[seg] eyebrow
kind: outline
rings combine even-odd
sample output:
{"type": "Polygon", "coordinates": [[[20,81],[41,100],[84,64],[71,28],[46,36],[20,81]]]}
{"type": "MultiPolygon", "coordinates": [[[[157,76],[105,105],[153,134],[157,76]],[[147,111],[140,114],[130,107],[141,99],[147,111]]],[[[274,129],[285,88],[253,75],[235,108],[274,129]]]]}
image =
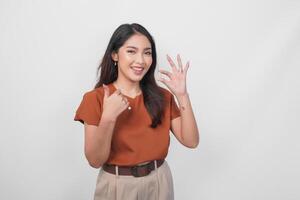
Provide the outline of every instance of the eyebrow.
{"type": "MultiPolygon", "coordinates": [[[[125,48],[129,48],[138,49],[137,47],[133,46],[128,46],[125,48]]],[[[150,49],[151,51],[151,47],[147,47],[143,49],[145,50],[149,50],[150,49]]]]}

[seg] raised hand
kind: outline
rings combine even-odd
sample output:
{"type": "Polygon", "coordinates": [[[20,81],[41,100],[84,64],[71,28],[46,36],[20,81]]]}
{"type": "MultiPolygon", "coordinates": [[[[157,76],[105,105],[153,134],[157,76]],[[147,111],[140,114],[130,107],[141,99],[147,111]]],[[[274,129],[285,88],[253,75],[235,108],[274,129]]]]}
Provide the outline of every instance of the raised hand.
{"type": "Polygon", "coordinates": [[[179,53],[177,56],[178,67],[174,64],[173,60],[167,55],[167,59],[170,64],[171,68],[172,68],[172,72],[168,72],[170,71],[159,69],[160,73],[165,75],[171,80],[167,80],[164,78],[160,77],[158,80],[165,84],[171,91],[174,95],[178,97],[179,96],[184,95],[187,93],[186,84],[186,79],[187,71],[189,67],[189,63],[188,61],[184,68],[181,60],[179,53]]]}
{"type": "Polygon", "coordinates": [[[110,96],[108,86],[107,86],[103,84],[104,91],[103,108],[103,112],[102,116],[104,116],[110,119],[111,120],[116,120],[119,115],[129,106],[129,102],[128,102],[127,98],[122,95],[120,89],[118,89],[113,93],[110,96]]]}

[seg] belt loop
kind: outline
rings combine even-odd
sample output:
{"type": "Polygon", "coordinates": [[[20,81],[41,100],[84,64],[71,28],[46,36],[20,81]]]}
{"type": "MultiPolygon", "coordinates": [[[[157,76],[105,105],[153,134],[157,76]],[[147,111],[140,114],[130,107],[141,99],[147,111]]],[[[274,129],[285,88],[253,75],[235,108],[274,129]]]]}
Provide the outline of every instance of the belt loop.
{"type": "Polygon", "coordinates": [[[156,181],[157,188],[156,189],[156,200],[160,199],[159,198],[159,177],[157,165],[157,160],[154,161],[155,167],[156,181]]]}
{"type": "Polygon", "coordinates": [[[116,174],[115,179],[115,195],[116,199],[120,199],[118,197],[118,184],[119,172],[118,167],[119,166],[115,165],[115,170],[116,174]]]}
{"type": "Polygon", "coordinates": [[[119,172],[117,164],[115,167],[116,174],[117,178],[119,176],[119,172]]]}

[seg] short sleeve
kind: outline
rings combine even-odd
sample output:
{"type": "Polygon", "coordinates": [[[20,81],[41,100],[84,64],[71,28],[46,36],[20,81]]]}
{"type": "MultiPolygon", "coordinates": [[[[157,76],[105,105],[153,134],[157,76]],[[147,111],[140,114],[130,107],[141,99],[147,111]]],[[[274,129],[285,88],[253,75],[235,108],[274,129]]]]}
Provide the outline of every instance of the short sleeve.
{"type": "Polygon", "coordinates": [[[99,98],[98,97],[96,92],[89,92],[85,93],[79,106],[76,112],[74,119],[74,121],[80,121],[83,125],[85,121],[88,125],[93,125],[98,126],[98,124],[99,124],[102,112],[101,106],[101,102],[99,98]]]}
{"type": "Polygon", "coordinates": [[[174,96],[171,94],[170,107],[171,110],[170,111],[171,120],[176,118],[180,116],[181,114],[179,108],[176,103],[174,96]]]}

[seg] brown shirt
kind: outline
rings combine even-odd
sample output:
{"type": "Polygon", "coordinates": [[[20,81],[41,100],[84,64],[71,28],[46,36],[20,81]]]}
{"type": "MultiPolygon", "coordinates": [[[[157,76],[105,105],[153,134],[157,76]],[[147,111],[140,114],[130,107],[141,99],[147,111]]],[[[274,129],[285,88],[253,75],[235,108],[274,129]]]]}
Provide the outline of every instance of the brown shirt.
{"type": "MultiPolygon", "coordinates": [[[[155,128],[150,128],[151,118],[147,111],[143,101],[143,95],[141,94],[133,98],[126,96],[131,106],[131,110],[126,109],[117,117],[112,139],[110,155],[106,163],[122,166],[131,166],[140,163],[156,159],[162,159],[167,156],[170,140],[169,132],[171,125],[171,120],[180,116],[180,111],[174,99],[174,96],[168,90],[161,88],[165,95],[166,105],[164,115],[162,118],[162,123],[155,128]]],[[[102,86],[85,93],[74,118],[75,121],[85,122],[90,125],[98,125],[100,121],[103,108],[103,103],[104,91],[102,86]]],[[[108,85],[110,93],[111,95],[116,89],[112,83],[108,85]]]]}

